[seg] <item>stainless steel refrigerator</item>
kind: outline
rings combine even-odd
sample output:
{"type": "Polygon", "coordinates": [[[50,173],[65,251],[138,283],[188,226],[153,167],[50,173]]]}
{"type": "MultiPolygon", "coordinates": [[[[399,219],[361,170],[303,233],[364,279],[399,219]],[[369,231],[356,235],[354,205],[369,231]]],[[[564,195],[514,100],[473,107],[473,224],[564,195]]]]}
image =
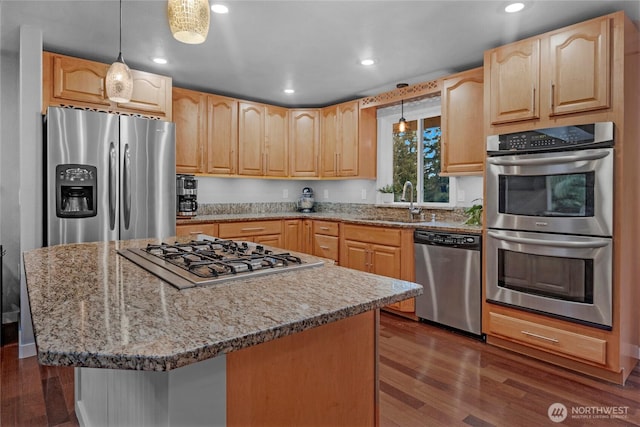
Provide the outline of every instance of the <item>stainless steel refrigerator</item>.
{"type": "Polygon", "coordinates": [[[45,245],[154,237],[162,239],[175,235],[175,181],[175,129],[173,123],[142,118],[66,108],[50,107],[45,118],[46,133],[45,152],[45,245]]]}

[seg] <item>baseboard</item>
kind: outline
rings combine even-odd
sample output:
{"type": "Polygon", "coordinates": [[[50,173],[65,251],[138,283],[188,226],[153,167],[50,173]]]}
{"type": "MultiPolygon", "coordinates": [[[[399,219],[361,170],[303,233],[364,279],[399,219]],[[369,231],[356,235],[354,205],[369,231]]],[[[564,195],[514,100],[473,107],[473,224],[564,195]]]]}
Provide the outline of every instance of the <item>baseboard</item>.
{"type": "Polygon", "coordinates": [[[19,352],[18,356],[20,360],[21,359],[31,357],[36,355],[36,347],[35,342],[31,342],[23,343],[21,337],[22,333],[19,330],[19,344],[18,348],[19,352]]]}

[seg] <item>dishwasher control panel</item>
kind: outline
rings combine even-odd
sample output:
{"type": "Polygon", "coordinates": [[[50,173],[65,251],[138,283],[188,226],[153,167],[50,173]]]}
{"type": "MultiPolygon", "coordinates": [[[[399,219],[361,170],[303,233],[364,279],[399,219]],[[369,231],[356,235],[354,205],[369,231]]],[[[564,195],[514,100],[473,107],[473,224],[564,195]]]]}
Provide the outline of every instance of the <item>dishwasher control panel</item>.
{"type": "Polygon", "coordinates": [[[414,233],[414,242],[422,244],[443,246],[458,247],[468,249],[480,249],[481,241],[481,236],[477,235],[436,232],[423,230],[416,230],[414,233]]]}

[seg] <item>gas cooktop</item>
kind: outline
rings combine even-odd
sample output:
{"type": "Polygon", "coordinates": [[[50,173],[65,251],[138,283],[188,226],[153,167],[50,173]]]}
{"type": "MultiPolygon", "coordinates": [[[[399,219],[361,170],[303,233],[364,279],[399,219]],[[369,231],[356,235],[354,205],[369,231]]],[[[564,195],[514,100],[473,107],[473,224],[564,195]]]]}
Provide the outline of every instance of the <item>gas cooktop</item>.
{"type": "Polygon", "coordinates": [[[323,261],[307,262],[287,252],[277,252],[251,242],[227,240],[211,237],[207,237],[185,243],[174,243],[148,244],[146,248],[131,248],[118,251],[118,254],[130,260],[179,289],[183,289],[270,274],[324,265],[323,261]]]}

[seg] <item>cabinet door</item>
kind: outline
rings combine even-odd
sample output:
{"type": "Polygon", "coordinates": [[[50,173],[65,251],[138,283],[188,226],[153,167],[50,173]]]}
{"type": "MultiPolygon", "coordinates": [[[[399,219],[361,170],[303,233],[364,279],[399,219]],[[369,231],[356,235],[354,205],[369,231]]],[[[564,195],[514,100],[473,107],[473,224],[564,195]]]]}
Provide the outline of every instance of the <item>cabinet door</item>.
{"type": "Polygon", "coordinates": [[[359,134],[358,130],[359,124],[358,115],[359,117],[359,106],[357,101],[341,104],[338,106],[338,123],[339,127],[338,138],[339,143],[337,152],[338,154],[338,176],[357,176],[358,172],[359,134]]]}
{"type": "Polygon", "coordinates": [[[283,248],[289,250],[299,252],[303,251],[302,243],[303,233],[302,224],[302,220],[283,220],[283,231],[284,235],[283,240],[283,248]]]}
{"type": "Polygon", "coordinates": [[[150,113],[170,120],[172,119],[171,102],[171,92],[172,80],[171,78],[137,70],[131,70],[133,81],[133,90],[130,102],[123,104],[117,104],[119,110],[143,113],[150,113]]]}
{"type": "Polygon", "coordinates": [[[401,277],[401,251],[399,247],[395,247],[389,246],[372,244],[370,250],[370,272],[388,277],[399,278],[401,277]]]}
{"type": "Polygon", "coordinates": [[[174,88],[173,91],[172,107],[176,133],[176,173],[196,173],[203,172],[203,160],[205,155],[206,143],[206,115],[207,107],[205,95],[199,92],[178,88],[174,88]]]}
{"type": "Polygon", "coordinates": [[[266,153],[265,162],[265,175],[270,176],[280,176],[284,177],[288,176],[289,170],[288,163],[288,109],[279,107],[267,106],[266,111],[265,136],[265,149],[266,153]]]}
{"type": "Polygon", "coordinates": [[[314,235],[313,230],[313,220],[307,219],[303,220],[302,229],[302,244],[301,251],[305,253],[313,253],[313,239],[314,235]]]}
{"type": "Polygon", "coordinates": [[[558,115],[606,108],[610,107],[610,17],[576,25],[568,29],[551,35],[549,39],[549,56],[551,103],[551,115],[558,115]]]}
{"type": "Polygon", "coordinates": [[[255,175],[259,176],[264,175],[264,150],[263,150],[265,138],[264,130],[265,126],[265,105],[245,102],[240,102],[238,106],[238,171],[239,175],[255,175]]]}
{"type": "Polygon", "coordinates": [[[207,111],[207,157],[206,172],[214,174],[235,174],[237,169],[238,121],[238,103],[236,99],[213,95],[207,95],[207,102],[208,106],[207,111]]]}
{"type": "Polygon", "coordinates": [[[52,97],[64,104],[64,100],[73,101],[77,101],[72,105],[78,105],[77,102],[94,104],[109,106],[110,102],[105,93],[105,79],[109,66],[105,64],[70,57],[53,55],[53,86],[52,97]]]}
{"type": "Polygon", "coordinates": [[[277,248],[282,248],[283,244],[282,235],[278,234],[276,235],[269,235],[257,236],[253,237],[252,241],[259,244],[270,246],[277,248]]]}
{"type": "Polygon", "coordinates": [[[319,131],[319,112],[315,109],[307,110],[290,110],[290,129],[289,138],[290,144],[289,148],[290,156],[290,175],[301,177],[313,177],[318,176],[319,131]]]}
{"type": "Polygon", "coordinates": [[[483,68],[477,68],[451,77],[443,80],[442,97],[442,134],[441,139],[442,161],[442,172],[448,174],[463,174],[474,173],[481,174],[484,168],[485,149],[483,111],[483,68]]]}
{"type": "Polygon", "coordinates": [[[321,147],[320,176],[331,177],[338,175],[338,124],[338,110],[337,106],[332,106],[321,109],[321,147]]]}
{"type": "Polygon", "coordinates": [[[539,117],[539,85],[540,39],[530,39],[504,46],[488,51],[485,55],[485,64],[489,64],[490,76],[489,86],[490,100],[490,119],[492,124],[534,119],[539,117]]]}
{"type": "Polygon", "coordinates": [[[343,245],[344,250],[341,254],[340,264],[345,267],[367,272],[370,271],[370,262],[369,245],[365,243],[355,241],[345,240],[343,245]]]}

